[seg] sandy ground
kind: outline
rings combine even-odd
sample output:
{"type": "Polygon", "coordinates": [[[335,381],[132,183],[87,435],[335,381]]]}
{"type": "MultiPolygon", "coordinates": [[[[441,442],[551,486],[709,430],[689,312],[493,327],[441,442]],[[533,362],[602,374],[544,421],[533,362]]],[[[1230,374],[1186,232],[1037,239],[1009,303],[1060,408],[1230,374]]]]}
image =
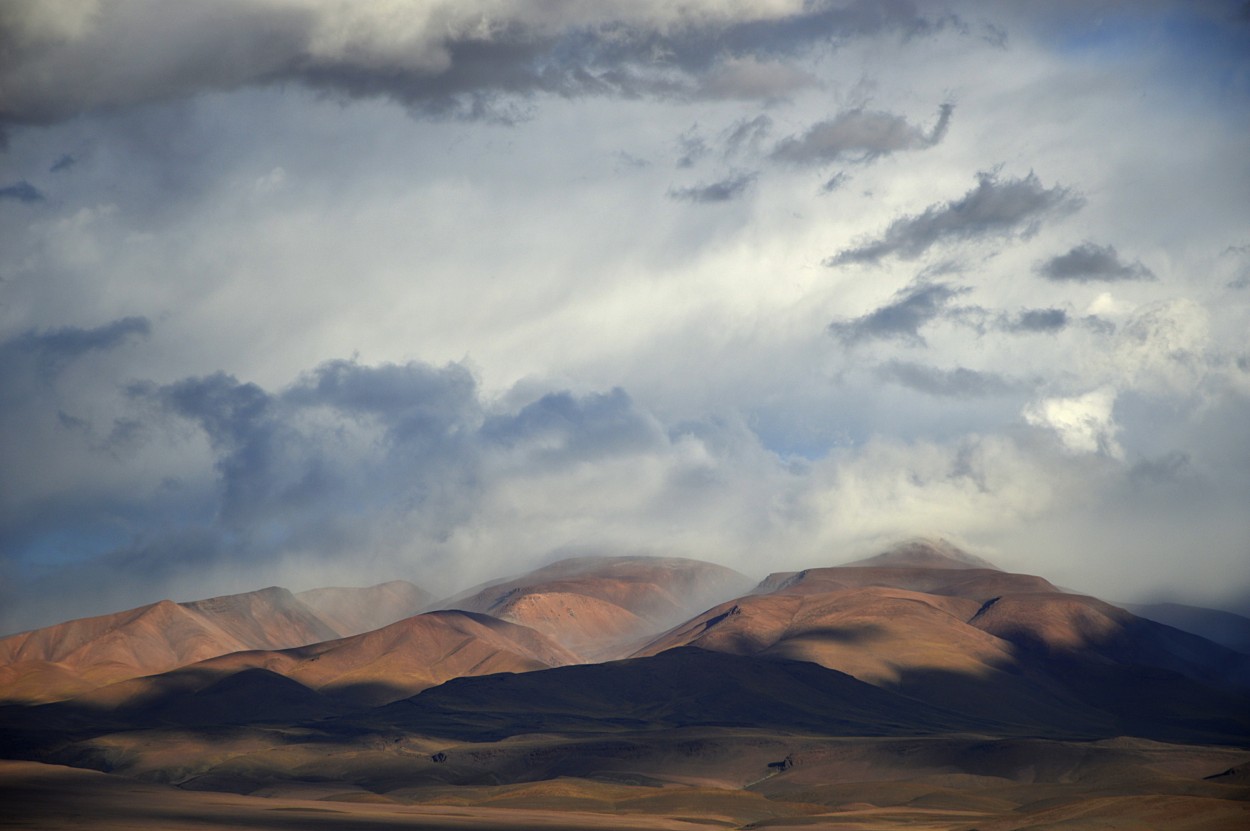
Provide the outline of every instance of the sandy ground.
{"type": "Polygon", "coordinates": [[[610,781],[565,777],[510,784],[400,786],[379,792],[341,781],[282,781],[247,795],[190,790],[103,773],[34,762],[0,761],[0,829],[144,829],[211,831],[215,829],[502,829],[656,829],[779,828],[935,831],[1154,831],[1243,831],[1250,826],[1250,787],[1238,781],[1212,782],[1192,775],[1238,752],[1221,750],[1213,757],[1200,750],[1153,745],[1130,748],[1138,762],[1147,762],[1155,777],[1145,780],[1142,767],[1125,777],[1106,770],[1093,777],[1063,777],[1066,781],[1026,781],[998,776],[927,772],[907,778],[856,778],[854,772],[869,773],[853,747],[807,747],[795,767],[741,787],[678,775],[637,784],[641,776],[610,781]]]}
{"type": "Polygon", "coordinates": [[[35,830],[68,829],[191,831],[253,829],[392,829],[499,829],[510,831],[533,829],[674,829],[725,828],[725,821],[669,818],[657,815],[625,815],[516,807],[470,807],[272,798],[188,791],[77,769],[38,763],[0,761],[0,828],[35,830]]]}

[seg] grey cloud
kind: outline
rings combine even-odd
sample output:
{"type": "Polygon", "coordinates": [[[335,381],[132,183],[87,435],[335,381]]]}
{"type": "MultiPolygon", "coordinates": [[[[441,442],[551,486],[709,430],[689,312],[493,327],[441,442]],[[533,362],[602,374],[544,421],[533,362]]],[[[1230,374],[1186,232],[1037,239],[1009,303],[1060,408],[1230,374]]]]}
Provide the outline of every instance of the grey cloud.
{"type": "Polygon", "coordinates": [[[896,255],[904,259],[916,259],[937,243],[987,237],[1032,236],[1045,216],[1078,209],[1084,201],[1067,188],[1057,185],[1047,189],[1033,172],[1023,178],[1002,180],[993,172],[978,173],[978,185],[955,201],[931,205],[921,214],[902,217],[893,221],[881,237],[842,251],[824,261],[829,267],[853,263],[876,263],[886,256],[896,255]]]}
{"type": "Polygon", "coordinates": [[[59,172],[68,169],[77,163],[77,159],[73,156],[68,154],[64,154],[55,161],[49,168],[49,172],[59,172]]]}
{"type": "Polygon", "coordinates": [[[1159,457],[1143,459],[1132,466],[1128,472],[1129,480],[1136,484],[1150,484],[1155,485],[1173,483],[1193,474],[1192,460],[1190,454],[1180,451],[1171,451],[1159,457]]]}
{"type": "Polygon", "coordinates": [[[0,346],[0,372],[6,366],[13,366],[15,356],[23,355],[33,359],[45,374],[55,373],[73,360],[89,352],[112,350],[134,336],[144,337],[150,334],[150,322],[144,317],[127,317],[93,328],[68,327],[40,332],[31,331],[18,336],[0,346]]]}
{"type": "Polygon", "coordinates": [[[804,134],[783,139],[774,148],[770,156],[775,160],[796,165],[817,165],[840,161],[865,162],[900,151],[932,147],[943,139],[949,126],[953,105],[945,104],[940,107],[937,122],[928,132],[895,114],[858,108],[839,113],[834,119],[812,125],[804,134]]]}
{"type": "Polygon", "coordinates": [[[136,383],[127,388],[133,417],[116,422],[120,432],[164,432],[177,444],[186,443],[188,424],[207,442],[207,463],[182,472],[197,487],[174,487],[157,499],[151,492],[121,494],[106,504],[98,498],[87,511],[66,495],[41,506],[39,515],[0,512],[0,535],[7,543],[0,561],[18,559],[67,527],[81,529],[82,536],[114,540],[96,562],[147,563],[144,573],[153,579],[171,568],[264,567],[291,555],[326,563],[348,551],[361,558],[371,551],[390,558],[396,546],[435,546],[472,518],[484,489],[501,476],[567,469],[607,458],[663,452],[669,441],[661,427],[619,388],[600,394],[550,393],[519,408],[485,414],[476,382],[462,365],[438,367],[416,362],[370,366],[344,360],[321,364],[284,388],[272,390],[224,373],[185,378],[168,384],[136,383]],[[110,531],[120,525],[135,532],[120,540],[110,531]]]}
{"type": "Polygon", "coordinates": [[[843,171],[840,171],[827,180],[821,187],[821,192],[826,193],[831,193],[843,187],[849,180],[848,174],[843,171]]]}
{"type": "Polygon", "coordinates": [[[1051,333],[1060,331],[1067,327],[1070,321],[1066,310],[1055,308],[1026,309],[1013,318],[1004,318],[1001,322],[1001,328],[1006,331],[1013,332],[1036,333],[1046,332],[1051,333]]]}
{"type": "Polygon", "coordinates": [[[1094,315],[1088,315],[1080,319],[1079,323],[1087,329],[1098,334],[1107,335],[1115,334],[1117,328],[1115,323],[1104,318],[1094,315]]]}
{"type": "Polygon", "coordinates": [[[16,183],[9,185],[0,188],[0,200],[8,199],[26,203],[32,203],[44,201],[45,197],[43,193],[25,179],[16,183]]]}
{"type": "Polygon", "coordinates": [[[483,439],[492,444],[511,449],[530,449],[535,461],[547,464],[589,460],[655,448],[665,440],[662,432],[654,421],[639,411],[624,389],[616,388],[607,393],[577,397],[568,392],[551,393],[524,407],[515,414],[496,415],[486,420],[481,429],[483,439]]]}
{"type": "Polygon", "coordinates": [[[875,370],[878,377],[925,394],[939,397],[962,398],[979,398],[1009,393],[1017,389],[1018,385],[996,373],[981,372],[960,367],[950,370],[904,361],[890,361],[875,370]]]}
{"type": "Polygon", "coordinates": [[[1121,262],[1114,246],[1101,246],[1088,241],[1074,247],[1065,254],[1055,256],[1037,266],[1037,272],[1048,280],[1078,282],[1139,280],[1147,281],[1156,279],[1154,273],[1137,261],[1130,263],[1121,262]]]}
{"type": "Polygon", "coordinates": [[[773,121],[769,116],[762,114],[750,119],[742,119],[735,122],[729,127],[725,139],[725,156],[734,155],[744,151],[754,151],[762,140],[767,137],[772,128],[773,121]]]}
{"type": "Polygon", "coordinates": [[[668,195],[671,199],[696,203],[714,203],[730,201],[741,196],[754,181],[757,175],[753,173],[745,173],[731,176],[725,179],[708,184],[702,184],[694,186],[670,189],[668,195]]]}
{"type": "Polygon", "coordinates": [[[563,96],[751,97],[773,99],[786,88],[808,84],[811,78],[774,62],[817,46],[888,33],[910,38],[927,34],[953,23],[952,16],[930,18],[906,0],[810,3],[794,14],[690,3],[672,9],[621,2],[594,4],[572,10],[536,1],[481,8],[461,1],[430,5],[398,27],[394,15],[364,4],[304,6],[237,2],[104,4],[91,11],[67,9],[56,37],[26,24],[27,16],[18,14],[6,19],[0,81],[0,125],[49,124],[80,114],[192,96],[200,92],[290,82],[350,97],[389,97],[419,112],[473,118],[508,116],[507,100],[543,92],[563,96]]]}
{"type": "Polygon", "coordinates": [[[678,138],[678,148],[680,153],[677,163],[678,168],[689,168],[693,166],[704,157],[708,155],[711,151],[705,139],[697,133],[697,127],[693,127],[678,138]]]}
{"type": "Polygon", "coordinates": [[[911,285],[897,294],[892,302],[858,318],[847,321],[835,321],[829,325],[829,332],[848,345],[870,340],[897,339],[916,345],[925,344],[919,330],[932,321],[956,310],[948,309],[950,301],[970,289],[941,283],[920,283],[911,285]]]}
{"type": "MultiPolygon", "coordinates": [[[[359,505],[361,511],[380,514],[405,506],[416,507],[438,493],[451,493],[473,479],[474,454],[470,437],[480,419],[475,382],[464,368],[454,365],[440,369],[417,363],[369,367],[346,361],[335,361],[322,365],[288,389],[276,394],[224,374],[185,379],[162,387],[136,387],[135,394],[160,402],[170,412],[199,424],[212,446],[221,488],[220,518],[240,533],[256,533],[259,523],[287,527],[287,533],[300,535],[334,521],[338,505],[359,505]],[[350,446],[353,438],[364,442],[364,447],[350,446]]],[[[453,504],[441,508],[439,523],[454,520],[453,504]]]]}
{"type": "Polygon", "coordinates": [[[305,406],[331,406],[344,413],[367,414],[382,419],[388,436],[393,440],[402,441],[415,436],[430,437],[445,436],[462,429],[477,416],[476,383],[468,370],[454,364],[440,369],[414,362],[365,367],[351,361],[338,360],[324,363],[284,394],[283,401],[305,406]]]}

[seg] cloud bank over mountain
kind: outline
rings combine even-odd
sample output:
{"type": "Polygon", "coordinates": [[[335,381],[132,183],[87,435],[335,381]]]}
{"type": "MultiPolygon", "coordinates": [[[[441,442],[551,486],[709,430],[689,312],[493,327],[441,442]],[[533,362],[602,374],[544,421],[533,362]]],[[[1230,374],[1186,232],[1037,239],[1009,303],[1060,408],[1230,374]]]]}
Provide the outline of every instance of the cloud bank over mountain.
{"type": "Polygon", "coordinates": [[[0,630],[174,596],[180,599],[272,582],[294,587],[420,576],[422,585],[528,568],[561,552],[648,551],[712,558],[751,573],[831,562],[908,533],[944,533],[983,553],[1017,552],[1002,565],[1123,599],[1164,593],[1215,601],[1248,587],[1245,504],[1250,492],[1250,216],[1247,212],[1250,30],[1238,3],[1048,4],[1045,10],[976,2],[368,3],[297,0],[224,3],[17,2],[0,14],[0,467],[0,630]]]}

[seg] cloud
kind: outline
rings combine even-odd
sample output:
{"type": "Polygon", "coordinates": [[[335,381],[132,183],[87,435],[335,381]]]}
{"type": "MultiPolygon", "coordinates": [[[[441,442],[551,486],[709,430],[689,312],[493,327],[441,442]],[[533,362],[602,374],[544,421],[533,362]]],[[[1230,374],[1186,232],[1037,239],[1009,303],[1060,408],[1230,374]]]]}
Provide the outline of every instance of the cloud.
{"type": "Polygon", "coordinates": [[[716,203],[730,201],[741,196],[757,177],[756,173],[742,173],[708,184],[701,184],[695,186],[669,189],[668,195],[671,199],[696,203],[716,203]]]}
{"type": "Polygon", "coordinates": [[[700,160],[711,152],[705,139],[697,133],[697,125],[684,132],[678,139],[678,146],[680,153],[677,163],[678,168],[691,168],[700,160]]]}
{"type": "Polygon", "coordinates": [[[150,323],[146,318],[134,316],[124,318],[93,328],[67,327],[51,330],[26,332],[0,345],[0,372],[23,356],[34,361],[46,375],[54,374],[70,362],[90,352],[112,350],[134,336],[147,337],[150,333],[150,323]]]}
{"type": "Polygon", "coordinates": [[[882,379],[931,396],[954,398],[978,398],[1011,393],[1019,386],[998,373],[976,371],[961,367],[950,370],[909,362],[895,360],[878,367],[875,374],[882,379]]]}
{"type": "Polygon", "coordinates": [[[970,289],[942,283],[915,283],[896,294],[892,302],[860,317],[847,321],[836,321],[828,325],[830,333],[848,345],[870,340],[894,339],[917,345],[926,343],[919,332],[926,324],[948,313],[949,302],[970,289]]]}
{"type": "Polygon", "coordinates": [[[56,173],[68,169],[76,164],[77,160],[74,156],[67,154],[62,154],[49,168],[49,172],[56,173]]]}
{"type": "Polygon", "coordinates": [[[1061,331],[1069,325],[1070,321],[1068,313],[1064,309],[1055,308],[1025,309],[1013,318],[1005,317],[1000,320],[1000,328],[1005,331],[1019,333],[1053,333],[1061,331]]]}
{"type": "Polygon", "coordinates": [[[482,437],[488,442],[513,452],[523,451],[531,461],[540,462],[544,466],[599,460],[607,457],[653,450],[665,443],[664,435],[657,422],[639,410],[624,390],[617,388],[605,394],[592,393],[579,398],[568,392],[549,393],[514,414],[496,415],[486,420],[481,429],[482,437]]]}
{"type": "Polygon", "coordinates": [[[1101,454],[1116,459],[1123,458],[1123,450],[1115,438],[1120,429],[1112,417],[1117,394],[1113,389],[1101,388],[1079,396],[1046,398],[1032,403],[1025,408],[1023,415],[1027,423],[1052,431],[1066,450],[1073,453],[1101,454]]]}
{"type": "Polygon", "coordinates": [[[240,539],[257,548],[300,542],[311,547],[316,539],[342,540],[339,517],[356,521],[407,511],[438,527],[454,521],[463,510],[455,491],[471,485],[474,454],[468,438],[480,419],[475,382],[465,369],[455,364],[440,369],[417,363],[368,367],[344,360],[323,364],[277,395],[222,373],[187,379],[163,386],[138,385],[132,394],[162,404],[169,412],[199,425],[211,445],[221,490],[218,518],[240,539]]]}
{"type": "Polygon", "coordinates": [[[421,113],[477,118],[507,118],[511,101],[540,93],[562,96],[773,99],[812,83],[811,77],[784,64],[784,59],[818,45],[889,33],[916,38],[953,23],[951,16],[930,19],[908,1],[763,6],[697,0],[668,4],[635,3],[624,0],[587,4],[452,2],[377,4],[292,2],[159,3],[45,5],[39,0],[18,0],[5,19],[6,50],[0,84],[0,125],[49,124],[80,114],[193,96],[202,92],[291,82],[353,98],[387,97],[421,113]]]}
{"type": "Polygon", "coordinates": [[[821,193],[831,193],[840,189],[848,182],[850,177],[844,171],[840,171],[832,176],[821,186],[821,193]]]}
{"type": "Polygon", "coordinates": [[[1028,237],[1035,233],[1044,217],[1077,209],[1084,201],[1069,189],[1058,185],[1046,189],[1032,171],[1024,178],[1000,180],[995,172],[982,172],[977,175],[978,185],[958,200],[931,205],[921,214],[902,217],[893,221],[881,237],[842,251],[824,261],[829,267],[853,263],[876,263],[887,256],[896,255],[904,259],[916,259],[937,243],[992,237],[1028,237]]]}
{"type": "Polygon", "coordinates": [[[9,199],[25,203],[33,203],[46,200],[44,194],[25,179],[16,183],[9,185],[0,188],[0,200],[9,199]]]}
{"type": "Polygon", "coordinates": [[[1146,391],[1184,395],[1191,394],[1210,372],[1210,349],[1211,339],[1210,314],[1202,305],[1189,298],[1176,298],[1148,304],[1136,310],[1119,330],[1111,353],[1105,356],[1110,363],[1109,369],[1118,384],[1146,391]]]}
{"type": "Polygon", "coordinates": [[[740,119],[732,124],[727,130],[724,142],[726,156],[730,156],[746,151],[754,152],[771,131],[774,121],[764,113],[749,119],[740,119]]]}
{"type": "Polygon", "coordinates": [[[770,155],[774,160],[797,165],[820,165],[840,161],[865,162],[900,151],[932,147],[943,139],[949,126],[953,105],[944,103],[939,109],[938,121],[928,132],[895,114],[858,108],[842,112],[833,119],[815,124],[800,136],[790,136],[778,142],[770,155]]]}
{"type": "Polygon", "coordinates": [[[1155,274],[1138,261],[1131,263],[1121,262],[1114,246],[1100,246],[1087,241],[1074,247],[1065,254],[1055,256],[1037,265],[1036,270],[1041,276],[1053,281],[1069,281],[1085,283],[1098,281],[1155,280],[1155,274]]]}

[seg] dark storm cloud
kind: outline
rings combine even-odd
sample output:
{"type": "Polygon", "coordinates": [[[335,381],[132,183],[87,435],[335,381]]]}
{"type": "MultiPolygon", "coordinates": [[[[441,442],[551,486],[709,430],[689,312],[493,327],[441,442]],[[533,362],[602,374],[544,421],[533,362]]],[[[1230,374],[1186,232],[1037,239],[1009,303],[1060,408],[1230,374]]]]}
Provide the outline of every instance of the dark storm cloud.
{"type": "Polygon", "coordinates": [[[0,188],[0,200],[5,199],[28,203],[44,201],[45,195],[25,179],[16,183],[9,185],[0,188]]]}
{"type": "Polygon", "coordinates": [[[64,154],[53,163],[49,168],[49,172],[56,173],[68,169],[77,163],[77,159],[73,156],[68,154],[64,154]]]}
{"type": "MultiPolygon", "coordinates": [[[[906,0],[811,3],[795,14],[775,15],[743,7],[732,13],[703,3],[649,12],[630,3],[602,3],[569,14],[540,1],[480,9],[467,2],[416,7],[406,26],[366,4],[311,6],[234,0],[225,2],[103,4],[88,13],[67,9],[53,34],[33,23],[36,15],[14,13],[0,20],[0,125],[49,124],[80,114],[191,96],[204,91],[291,82],[350,97],[388,97],[420,112],[465,117],[508,117],[508,100],[538,94],[776,99],[786,88],[809,84],[811,79],[774,63],[817,45],[888,33],[904,37],[925,35],[955,22],[949,15],[931,19],[906,0]]],[[[23,7],[38,0],[17,0],[23,7]]]]}
{"type": "Polygon", "coordinates": [[[814,124],[803,135],[788,137],[777,143],[770,156],[775,160],[796,165],[819,165],[839,161],[865,162],[900,151],[932,147],[941,141],[947,132],[953,108],[950,103],[940,107],[936,124],[927,132],[898,115],[881,111],[870,111],[860,108],[845,111],[830,120],[814,124]]]}
{"type": "Polygon", "coordinates": [[[1134,280],[1147,281],[1156,279],[1154,273],[1137,261],[1130,263],[1122,262],[1113,246],[1102,246],[1086,241],[1063,254],[1053,257],[1037,266],[1038,273],[1047,279],[1054,281],[1092,282],[1097,281],[1121,281],[1134,280]]]}
{"type": "Polygon", "coordinates": [[[737,198],[743,194],[756,178],[756,174],[752,173],[734,175],[716,182],[694,186],[669,189],[668,194],[669,198],[679,201],[686,201],[696,203],[716,203],[729,201],[737,198]]]}
{"type": "Polygon", "coordinates": [[[947,370],[911,362],[891,361],[876,369],[876,375],[880,378],[931,396],[957,398],[978,398],[1009,393],[1017,389],[1018,385],[996,373],[981,372],[961,367],[947,370]]]}
{"type": "Polygon", "coordinates": [[[948,307],[951,301],[970,289],[941,283],[920,283],[911,285],[897,294],[892,302],[858,318],[846,321],[835,321],[829,325],[830,333],[848,345],[870,340],[895,339],[922,346],[925,342],[919,331],[936,318],[950,315],[957,311],[948,307]]]}
{"type": "Polygon", "coordinates": [[[1066,310],[1054,308],[1024,310],[1014,317],[1006,317],[1000,321],[1000,326],[1004,331],[1022,333],[1036,333],[1057,332],[1063,330],[1071,323],[1066,310]]]}
{"type": "Polygon", "coordinates": [[[1038,229],[1041,219],[1049,215],[1077,209],[1084,201],[1067,188],[1057,185],[1047,189],[1033,172],[1022,178],[1000,180],[995,172],[978,173],[978,185],[955,201],[931,205],[921,214],[902,217],[893,221],[881,237],[842,251],[825,261],[826,265],[835,266],[853,263],[876,263],[886,256],[896,255],[904,259],[916,259],[937,243],[989,237],[1031,236],[1038,229]]]}

